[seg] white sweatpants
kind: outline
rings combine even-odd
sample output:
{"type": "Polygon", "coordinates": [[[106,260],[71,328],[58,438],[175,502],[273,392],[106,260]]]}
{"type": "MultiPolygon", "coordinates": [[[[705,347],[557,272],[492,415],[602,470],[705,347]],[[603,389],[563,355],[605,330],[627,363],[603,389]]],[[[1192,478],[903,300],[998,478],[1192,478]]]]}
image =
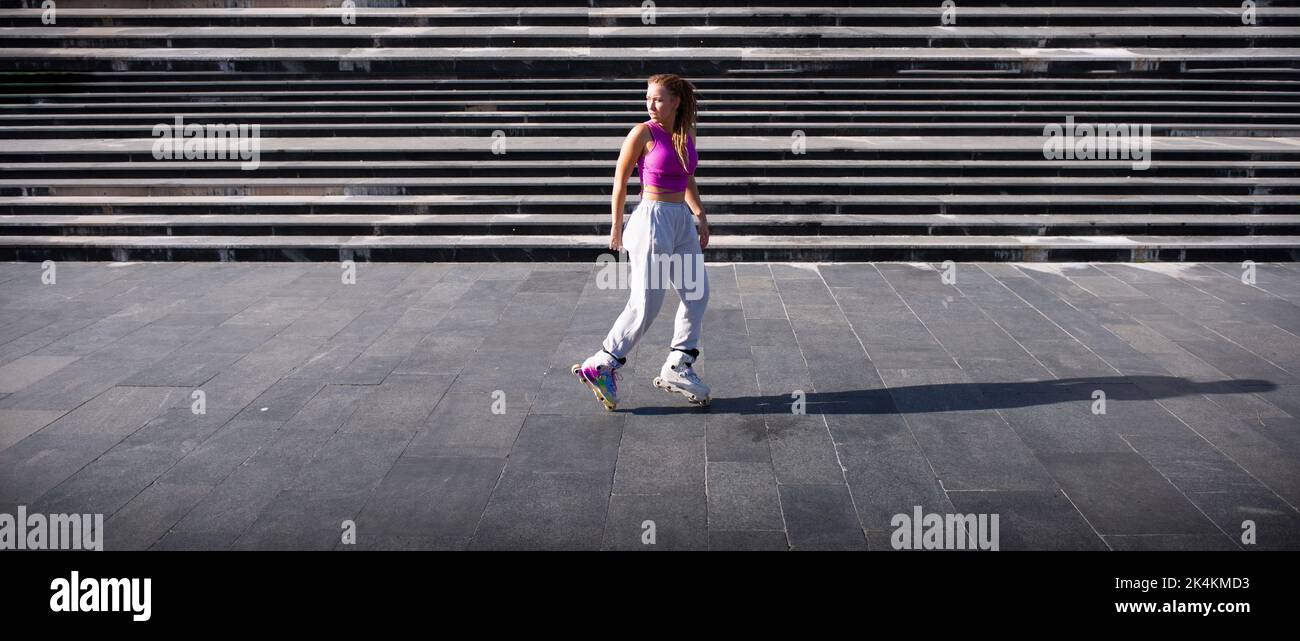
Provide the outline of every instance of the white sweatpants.
{"type": "Polygon", "coordinates": [[[674,336],[670,348],[689,350],[697,349],[704,315],[708,301],[708,281],[695,218],[687,204],[654,200],[643,197],[625,225],[622,236],[624,248],[628,251],[630,296],[624,308],[603,342],[603,349],[618,357],[626,357],[660,311],[666,290],[671,287],[676,290],[681,301],[676,314],[674,336]]]}

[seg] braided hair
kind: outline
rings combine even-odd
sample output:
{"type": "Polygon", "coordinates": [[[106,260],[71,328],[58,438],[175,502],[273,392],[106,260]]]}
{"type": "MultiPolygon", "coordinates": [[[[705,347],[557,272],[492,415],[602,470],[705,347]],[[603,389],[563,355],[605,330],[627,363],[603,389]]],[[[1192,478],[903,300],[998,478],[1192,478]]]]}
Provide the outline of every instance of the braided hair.
{"type": "Polygon", "coordinates": [[[672,134],[673,146],[684,168],[688,166],[688,154],[687,149],[689,133],[695,128],[698,113],[699,93],[695,86],[689,81],[675,74],[655,74],[648,79],[647,84],[656,84],[664,86],[679,99],[679,104],[674,121],[672,134]]]}

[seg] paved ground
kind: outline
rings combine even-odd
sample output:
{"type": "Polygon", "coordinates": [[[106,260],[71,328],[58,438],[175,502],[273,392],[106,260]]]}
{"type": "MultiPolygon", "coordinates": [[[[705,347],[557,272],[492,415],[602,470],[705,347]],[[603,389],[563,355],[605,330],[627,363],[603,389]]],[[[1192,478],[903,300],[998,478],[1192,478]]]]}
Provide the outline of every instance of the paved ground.
{"type": "Polygon", "coordinates": [[[715,405],[702,411],[650,386],[672,331],[673,295],[624,371],[622,407],[609,414],[567,372],[569,365],[594,351],[626,299],[626,290],[599,288],[588,264],[358,264],[356,285],[342,284],[340,265],[320,263],[57,263],[55,284],[43,284],[38,263],[0,263],[0,512],[103,513],[107,549],[340,548],[341,522],[355,521],[358,548],[642,548],[643,522],[655,522],[655,548],[889,549],[895,513],[997,513],[1001,549],[1241,549],[1242,521],[1253,520],[1259,548],[1300,548],[1300,266],[1258,264],[1253,285],[1244,284],[1239,264],[956,264],[951,286],[941,264],[710,264],[712,292],[698,372],[714,387],[715,405]],[[806,414],[792,412],[793,391],[805,391],[806,414]],[[191,409],[195,390],[203,391],[204,414],[191,409]]]}

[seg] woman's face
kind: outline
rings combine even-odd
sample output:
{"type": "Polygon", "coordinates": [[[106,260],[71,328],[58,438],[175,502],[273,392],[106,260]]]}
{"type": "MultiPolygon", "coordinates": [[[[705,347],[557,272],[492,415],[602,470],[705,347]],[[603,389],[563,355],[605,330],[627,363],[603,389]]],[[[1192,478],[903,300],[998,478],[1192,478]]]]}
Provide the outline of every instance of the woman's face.
{"type": "Polygon", "coordinates": [[[661,122],[675,114],[680,101],[666,86],[651,83],[647,86],[646,101],[647,111],[652,118],[661,122]]]}

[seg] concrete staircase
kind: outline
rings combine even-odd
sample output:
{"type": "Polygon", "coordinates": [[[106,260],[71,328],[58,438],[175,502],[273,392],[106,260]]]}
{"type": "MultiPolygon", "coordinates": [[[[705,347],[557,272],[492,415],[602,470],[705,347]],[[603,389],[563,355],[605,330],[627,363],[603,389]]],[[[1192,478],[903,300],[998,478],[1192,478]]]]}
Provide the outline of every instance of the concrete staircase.
{"type": "MultiPolygon", "coordinates": [[[[623,137],[644,115],[644,78],[667,70],[689,77],[703,92],[697,181],[712,224],[708,260],[1295,260],[1300,257],[1300,2],[1257,2],[1254,25],[1243,24],[1240,4],[1158,2],[1041,2],[1028,9],[958,1],[955,25],[943,26],[940,2],[892,2],[890,7],[836,6],[797,8],[711,1],[707,7],[659,7],[646,25],[640,3],[486,2],[358,2],[354,24],[343,24],[345,9],[304,2],[151,2],[147,0],[57,1],[54,24],[43,24],[39,0],[0,1],[0,260],[591,260],[606,251],[613,166],[623,137]],[[1131,159],[1044,159],[1045,126],[1148,124],[1151,137],[1149,167],[1139,169],[1131,159]],[[182,123],[258,126],[256,169],[239,159],[157,159],[154,127],[182,123]]],[[[634,175],[627,210],[638,201],[634,175]]]]}

